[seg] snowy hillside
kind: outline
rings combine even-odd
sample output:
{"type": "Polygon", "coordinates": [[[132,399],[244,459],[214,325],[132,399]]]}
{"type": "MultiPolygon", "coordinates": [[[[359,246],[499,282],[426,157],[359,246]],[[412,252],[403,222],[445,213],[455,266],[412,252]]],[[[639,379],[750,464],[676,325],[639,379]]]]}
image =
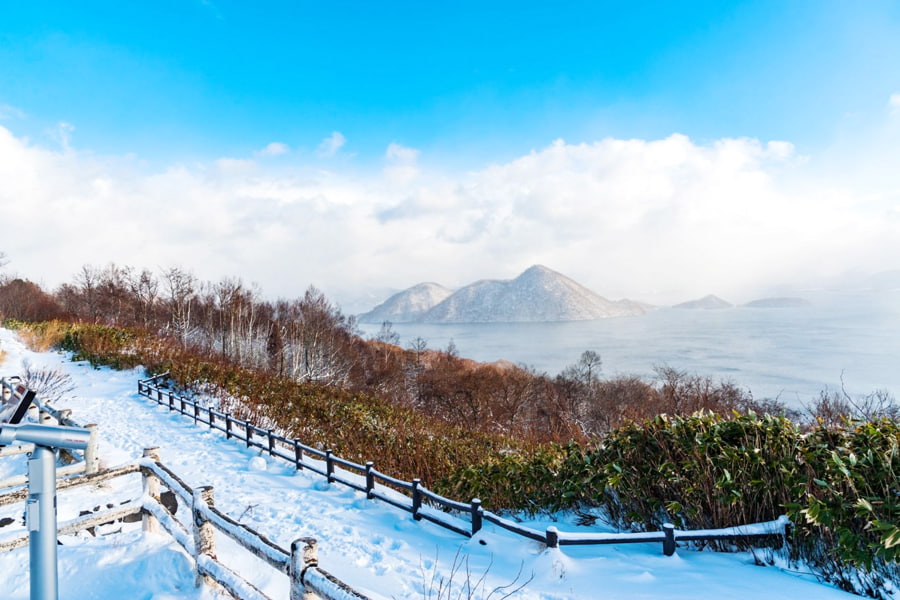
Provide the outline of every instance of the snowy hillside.
{"type": "MultiPolygon", "coordinates": [[[[217,508],[285,546],[301,535],[318,539],[320,565],[373,599],[425,599],[429,585],[443,578],[462,585],[468,572],[473,582],[487,572],[484,598],[495,587],[517,581],[528,585],[511,598],[522,600],[581,600],[606,598],[735,599],[852,598],[849,594],[815,582],[810,576],[776,567],[757,567],[749,553],[723,554],[680,548],[672,558],[663,556],[659,544],[592,546],[550,549],[488,525],[470,540],[348,489],[328,483],[319,476],[267,457],[136,395],[137,380],[145,375],[139,370],[118,372],[70,362],[65,354],[28,352],[8,330],[0,330],[0,348],[7,352],[0,374],[15,375],[25,358],[36,366],[58,367],[71,374],[77,389],[58,406],[72,410],[73,419],[99,424],[101,462],[109,467],[138,458],[146,447],[159,446],[162,460],[192,486],[214,485],[217,508]]],[[[208,590],[195,590],[188,560],[174,543],[161,536],[143,535],[138,523],[111,537],[64,537],[59,549],[61,600],[109,600],[127,598],[208,600],[215,596],[208,590]]],[[[287,579],[222,543],[218,558],[237,569],[273,598],[288,598],[287,579]]],[[[27,548],[0,555],[0,586],[4,600],[24,600],[28,597],[27,548]]],[[[101,503],[134,497],[134,488],[113,486],[60,494],[59,511],[62,520],[101,503]]],[[[565,514],[527,523],[541,530],[552,524],[564,531],[609,531],[603,524],[577,528],[565,514]]],[[[0,479],[25,470],[24,457],[0,458],[0,479]]],[[[0,509],[0,518],[11,516],[18,524],[0,529],[0,539],[19,524],[22,509],[9,506],[0,509]]]]}
{"type": "Polygon", "coordinates": [[[411,322],[418,320],[429,310],[450,296],[454,292],[436,283],[421,283],[408,289],[393,295],[384,302],[368,312],[359,316],[360,323],[380,323],[387,321],[396,323],[411,322]]]}
{"type": "Polygon", "coordinates": [[[408,322],[449,323],[518,322],[547,322],[588,320],[644,314],[648,309],[647,305],[627,300],[611,301],[600,296],[569,278],[544,266],[534,265],[513,280],[482,280],[464,287],[451,294],[443,287],[437,291],[447,291],[447,296],[429,306],[439,296],[434,289],[435,284],[421,284],[394,296],[372,311],[360,317],[361,322],[377,323],[387,320],[397,323],[408,322]]]}
{"type": "Polygon", "coordinates": [[[647,311],[639,304],[628,300],[614,301],[607,300],[569,278],[546,267],[534,265],[511,281],[483,280],[460,289],[447,299],[426,313],[421,319],[426,322],[543,322],[589,320],[612,317],[640,315],[647,311]]]}

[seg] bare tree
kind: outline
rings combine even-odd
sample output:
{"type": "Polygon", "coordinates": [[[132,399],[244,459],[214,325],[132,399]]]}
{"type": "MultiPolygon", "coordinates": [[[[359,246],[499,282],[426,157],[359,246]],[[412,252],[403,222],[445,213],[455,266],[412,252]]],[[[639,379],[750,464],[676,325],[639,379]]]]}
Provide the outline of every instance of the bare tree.
{"type": "Polygon", "coordinates": [[[155,311],[159,294],[159,283],[153,273],[146,269],[143,269],[140,274],[130,280],[131,291],[135,302],[135,321],[145,328],[149,328],[151,324],[155,319],[155,311]]]}
{"type": "Polygon", "coordinates": [[[74,290],[78,295],[75,303],[72,307],[75,313],[79,316],[96,322],[99,317],[99,295],[98,290],[100,283],[100,272],[94,267],[90,265],[84,265],[75,278],[74,285],[74,290]]]}
{"type": "Polygon", "coordinates": [[[377,341],[385,344],[398,345],[400,341],[400,335],[393,330],[393,325],[390,321],[386,320],[382,322],[379,331],[374,338],[377,341]]]}
{"type": "Polygon", "coordinates": [[[165,303],[168,309],[170,326],[175,333],[182,346],[186,345],[192,326],[192,314],[197,295],[198,282],[193,275],[177,267],[173,267],[163,271],[163,278],[167,295],[165,299],[165,303]]]}
{"type": "Polygon", "coordinates": [[[270,320],[269,333],[266,346],[266,349],[269,361],[269,368],[279,376],[284,374],[285,359],[284,354],[284,337],[281,325],[274,320],[270,320]]]}

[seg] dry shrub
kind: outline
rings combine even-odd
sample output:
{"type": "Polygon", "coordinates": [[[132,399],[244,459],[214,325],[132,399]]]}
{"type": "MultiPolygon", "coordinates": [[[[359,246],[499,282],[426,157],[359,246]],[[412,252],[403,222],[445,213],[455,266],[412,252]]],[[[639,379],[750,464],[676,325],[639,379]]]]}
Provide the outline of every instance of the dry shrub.
{"type": "Polygon", "coordinates": [[[11,323],[7,322],[6,325],[17,330],[17,334],[20,340],[31,350],[37,352],[46,352],[54,348],[59,347],[71,325],[62,321],[57,320],[34,323],[11,323]]]}
{"type": "Polygon", "coordinates": [[[22,382],[25,387],[35,392],[37,396],[42,402],[51,403],[58,401],[64,396],[75,389],[71,376],[60,369],[55,369],[47,367],[34,367],[29,361],[23,360],[22,382]]]}

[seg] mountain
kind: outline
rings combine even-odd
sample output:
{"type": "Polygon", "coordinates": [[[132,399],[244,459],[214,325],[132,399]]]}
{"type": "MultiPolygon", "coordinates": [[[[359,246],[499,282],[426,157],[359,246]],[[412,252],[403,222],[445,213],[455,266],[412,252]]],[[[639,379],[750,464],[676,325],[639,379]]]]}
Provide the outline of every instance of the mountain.
{"type": "Polygon", "coordinates": [[[722,299],[714,295],[708,295],[704,297],[675,305],[674,308],[685,309],[716,309],[731,308],[733,305],[722,299]]]}
{"type": "Polygon", "coordinates": [[[442,323],[515,322],[540,322],[590,320],[612,317],[646,314],[649,306],[628,300],[612,301],[600,296],[569,278],[546,267],[534,265],[513,280],[482,280],[461,288],[416,319],[421,322],[442,323]]]}
{"type": "Polygon", "coordinates": [[[393,295],[370,311],[359,316],[359,321],[363,323],[380,323],[387,321],[398,323],[418,321],[428,311],[449,297],[453,291],[438,284],[429,282],[419,284],[393,295]]]}
{"type": "Polygon", "coordinates": [[[793,308],[810,306],[812,303],[805,299],[797,297],[773,297],[769,298],[758,299],[747,303],[741,306],[752,308],[793,308]]]}

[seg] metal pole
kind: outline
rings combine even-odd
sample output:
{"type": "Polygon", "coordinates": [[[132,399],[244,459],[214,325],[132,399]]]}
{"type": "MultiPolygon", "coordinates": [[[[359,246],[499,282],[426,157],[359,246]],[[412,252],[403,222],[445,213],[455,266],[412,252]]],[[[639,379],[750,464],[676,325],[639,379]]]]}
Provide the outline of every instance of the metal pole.
{"type": "Polygon", "coordinates": [[[28,462],[29,478],[29,494],[26,505],[26,521],[29,532],[30,562],[30,600],[58,600],[57,542],[56,487],[56,468],[54,451],[46,446],[36,445],[28,462]]]}

